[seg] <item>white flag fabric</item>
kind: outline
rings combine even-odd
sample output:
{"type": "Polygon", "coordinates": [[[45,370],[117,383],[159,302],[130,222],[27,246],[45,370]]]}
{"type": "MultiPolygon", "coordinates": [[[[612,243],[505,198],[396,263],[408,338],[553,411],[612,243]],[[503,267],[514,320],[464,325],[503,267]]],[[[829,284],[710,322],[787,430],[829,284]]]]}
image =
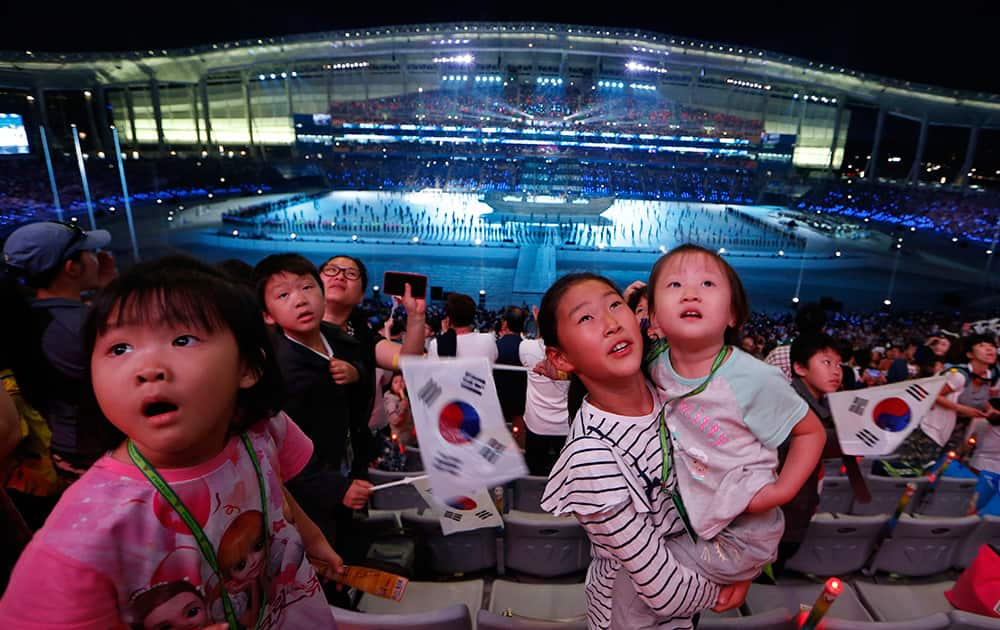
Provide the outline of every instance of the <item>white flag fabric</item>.
{"type": "Polygon", "coordinates": [[[406,383],[423,462],[435,495],[443,497],[467,496],[473,491],[501,484],[527,474],[527,468],[522,455],[506,426],[498,399],[490,365],[486,358],[454,359],[403,357],[400,362],[406,383]]]}
{"type": "Polygon", "coordinates": [[[482,489],[472,492],[467,495],[450,497],[442,501],[437,498],[431,488],[428,479],[420,479],[414,481],[412,485],[418,490],[424,500],[431,508],[432,513],[439,518],[443,534],[447,536],[454,533],[488,527],[503,527],[503,521],[487,489],[482,489]]]}
{"type": "Polygon", "coordinates": [[[943,375],[864,389],[838,392],[827,395],[838,438],[843,453],[849,455],[876,456],[892,453],[914,430],[934,403],[946,380],[943,375]]]}

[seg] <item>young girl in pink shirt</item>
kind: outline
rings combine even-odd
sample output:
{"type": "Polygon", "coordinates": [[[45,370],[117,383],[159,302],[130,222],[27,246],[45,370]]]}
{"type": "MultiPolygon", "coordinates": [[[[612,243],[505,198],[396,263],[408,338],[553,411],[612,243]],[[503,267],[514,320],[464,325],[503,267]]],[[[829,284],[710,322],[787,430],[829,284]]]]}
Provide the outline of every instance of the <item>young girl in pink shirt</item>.
{"type": "Polygon", "coordinates": [[[98,296],[85,327],[93,388],[104,415],[125,437],[70,487],[20,558],[0,605],[0,628],[221,628],[336,627],[309,558],[331,565],[330,577],[344,565],[320,532],[282,487],[306,465],[313,444],[285,414],[276,414],[277,371],[254,297],[202,263],[186,257],[172,257],[135,266],[98,296]]]}

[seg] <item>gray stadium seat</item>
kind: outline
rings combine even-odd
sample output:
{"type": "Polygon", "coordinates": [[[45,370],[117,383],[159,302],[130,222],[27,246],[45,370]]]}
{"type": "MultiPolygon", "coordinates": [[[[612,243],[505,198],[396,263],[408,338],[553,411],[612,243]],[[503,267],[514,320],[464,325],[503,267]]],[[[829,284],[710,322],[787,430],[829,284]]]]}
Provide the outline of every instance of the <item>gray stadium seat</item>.
{"type": "Polygon", "coordinates": [[[444,535],[438,518],[429,511],[419,515],[414,509],[400,512],[400,519],[404,528],[413,528],[421,533],[421,541],[426,547],[428,558],[428,566],[433,572],[443,575],[452,575],[469,573],[496,568],[497,560],[497,544],[495,528],[484,528],[444,535]]]}
{"type": "MultiPolygon", "coordinates": [[[[410,484],[404,484],[394,487],[376,491],[371,495],[370,502],[371,507],[378,510],[403,510],[413,508],[424,509],[428,507],[416,489],[410,484]]],[[[371,484],[376,485],[397,481],[409,476],[414,476],[411,472],[382,471],[377,469],[369,468],[368,473],[371,484]]]]}
{"type": "Polygon", "coordinates": [[[488,608],[490,612],[500,615],[508,613],[533,620],[585,621],[586,613],[586,602],[585,585],[581,583],[564,584],[546,583],[525,583],[499,579],[493,582],[488,608]]]}
{"type": "Polygon", "coordinates": [[[979,518],[975,516],[961,517],[925,517],[903,514],[889,539],[885,540],[871,562],[872,571],[884,571],[910,577],[928,576],[947,571],[955,565],[961,543],[971,535],[979,523],[979,518]]]}
{"type": "Polygon", "coordinates": [[[954,582],[950,581],[922,584],[879,584],[857,581],[854,585],[864,605],[869,609],[876,620],[901,622],[921,619],[940,613],[948,613],[954,610],[943,593],[953,586],[954,582]]]}
{"type": "Polygon", "coordinates": [[[959,568],[967,567],[977,555],[982,544],[992,544],[1000,549],[1000,517],[991,515],[983,516],[978,526],[962,544],[957,555],[955,566],[959,568]]]}
{"type": "Polygon", "coordinates": [[[540,503],[544,488],[548,481],[548,477],[538,476],[526,476],[514,480],[513,485],[513,491],[514,495],[512,509],[524,512],[533,512],[538,513],[543,512],[540,503]]]}
{"type": "Polygon", "coordinates": [[[914,513],[927,516],[967,516],[969,504],[975,493],[977,479],[941,477],[932,491],[929,485],[925,490],[918,506],[914,513]]]}
{"type": "Polygon", "coordinates": [[[853,501],[849,513],[857,515],[892,514],[895,510],[908,482],[917,483],[917,489],[904,513],[911,513],[920,500],[923,490],[929,482],[928,477],[906,478],[899,478],[865,475],[865,480],[872,496],[871,502],[865,503],[853,501]]]}
{"type": "Polygon", "coordinates": [[[468,608],[463,603],[428,612],[400,614],[373,614],[351,611],[331,606],[339,630],[426,630],[432,628],[436,630],[472,630],[473,626],[468,608]]]}
{"type": "Polygon", "coordinates": [[[865,566],[883,527],[888,520],[888,516],[855,516],[843,514],[836,515],[824,513],[818,513],[813,517],[801,546],[794,556],[787,561],[785,568],[806,574],[812,574],[825,577],[846,575],[860,570],[865,566]]]}
{"type": "Polygon", "coordinates": [[[477,630],[587,630],[587,623],[585,619],[566,622],[537,620],[519,617],[507,617],[485,610],[480,610],[477,615],[476,624],[477,630]]]}
{"type": "MultiPolygon", "coordinates": [[[[751,584],[746,600],[746,605],[754,616],[779,608],[798,611],[803,604],[811,606],[823,589],[823,583],[784,583],[775,585],[751,584]]],[[[850,584],[843,582],[843,590],[830,607],[827,616],[850,621],[871,621],[872,617],[861,602],[850,584]]]]}
{"type": "Polygon", "coordinates": [[[575,518],[554,516],[549,514],[512,511],[504,516],[504,563],[506,569],[545,578],[567,575],[585,570],[590,562],[590,543],[583,528],[575,518]]]}
{"type": "Polygon", "coordinates": [[[475,614],[482,606],[485,584],[483,580],[462,580],[464,581],[436,582],[410,581],[400,602],[365,594],[361,599],[357,607],[363,612],[375,614],[398,615],[433,612],[443,608],[461,605],[465,608],[467,613],[475,614]]]}
{"type": "Polygon", "coordinates": [[[407,447],[404,453],[404,463],[405,471],[410,472],[422,471],[425,469],[422,461],[420,449],[416,447],[407,447]]]}
{"type": "Polygon", "coordinates": [[[948,614],[950,622],[950,630],[961,630],[1000,629],[1000,619],[975,614],[962,611],[953,611],[948,614]]]}
{"type": "Polygon", "coordinates": [[[878,621],[866,622],[825,617],[820,626],[823,630],[943,630],[954,627],[946,613],[940,612],[929,616],[905,621],[892,622],[878,621]]]}
{"type": "Polygon", "coordinates": [[[844,465],[842,458],[836,458],[822,459],[823,473],[824,479],[844,476],[844,472],[842,472],[844,465]]]}
{"type": "Polygon", "coordinates": [[[725,630],[730,629],[751,630],[795,630],[797,626],[791,612],[784,607],[753,615],[737,617],[707,617],[703,615],[698,626],[698,630],[725,630]]]}
{"type": "Polygon", "coordinates": [[[849,513],[854,497],[852,488],[849,479],[845,476],[837,476],[825,477],[822,481],[822,488],[820,494],[820,500],[818,508],[818,512],[838,513],[849,513]]]}

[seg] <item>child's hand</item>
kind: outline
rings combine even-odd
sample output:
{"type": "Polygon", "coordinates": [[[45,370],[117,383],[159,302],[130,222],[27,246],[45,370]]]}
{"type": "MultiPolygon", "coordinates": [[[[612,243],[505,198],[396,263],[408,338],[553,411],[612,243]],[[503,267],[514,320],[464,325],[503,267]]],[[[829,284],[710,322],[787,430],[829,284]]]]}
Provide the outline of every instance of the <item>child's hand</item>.
{"type": "Polygon", "coordinates": [[[346,507],[356,510],[363,508],[372,492],[373,484],[367,481],[361,480],[354,480],[344,496],[342,502],[346,507]]]}
{"type": "Polygon", "coordinates": [[[779,487],[776,483],[769,483],[761,488],[754,496],[747,508],[747,513],[755,513],[764,512],[782,505],[788,501],[792,497],[786,497],[779,487]]]}
{"type": "Polygon", "coordinates": [[[640,290],[646,286],[646,282],[639,280],[631,282],[622,294],[626,301],[630,298],[631,294],[638,290],[640,290]]]}
{"type": "Polygon", "coordinates": [[[332,549],[325,537],[318,541],[314,542],[312,546],[307,549],[307,556],[318,576],[325,580],[335,580],[340,577],[345,573],[345,566],[341,557],[332,549]]]}
{"type": "Polygon", "coordinates": [[[335,358],[331,358],[329,366],[330,373],[335,383],[342,385],[350,384],[357,382],[360,378],[358,370],[351,364],[345,361],[335,358]]]}
{"type": "Polygon", "coordinates": [[[716,612],[722,612],[740,606],[745,600],[746,596],[751,584],[750,579],[733,584],[727,585],[722,585],[716,603],[711,609],[716,612]]]}

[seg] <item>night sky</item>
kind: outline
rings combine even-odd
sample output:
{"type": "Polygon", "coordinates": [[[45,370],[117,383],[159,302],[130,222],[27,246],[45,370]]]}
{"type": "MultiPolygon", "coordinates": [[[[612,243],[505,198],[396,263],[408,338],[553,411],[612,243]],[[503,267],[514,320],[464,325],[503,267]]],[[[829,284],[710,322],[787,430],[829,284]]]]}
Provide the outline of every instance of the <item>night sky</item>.
{"type": "Polygon", "coordinates": [[[742,3],[724,3],[701,0],[657,2],[613,2],[585,9],[584,2],[503,2],[495,0],[438,1],[399,3],[341,0],[322,3],[287,0],[258,3],[206,0],[162,0],[158,2],[82,1],[67,3],[18,0],[5,0],[0,8],[0,49],[43,51],[91,51],[181,47],[238,39],[342,29],[446,21],[540,21],[648,29],[667,34],[763,48],[863,71],[941,86],[1000,93],[1000,74],[997,70],[997,31],[1000,26],[1000,1],[959,1],[919,3],[787,1],[748,0],[742,3]]]}

